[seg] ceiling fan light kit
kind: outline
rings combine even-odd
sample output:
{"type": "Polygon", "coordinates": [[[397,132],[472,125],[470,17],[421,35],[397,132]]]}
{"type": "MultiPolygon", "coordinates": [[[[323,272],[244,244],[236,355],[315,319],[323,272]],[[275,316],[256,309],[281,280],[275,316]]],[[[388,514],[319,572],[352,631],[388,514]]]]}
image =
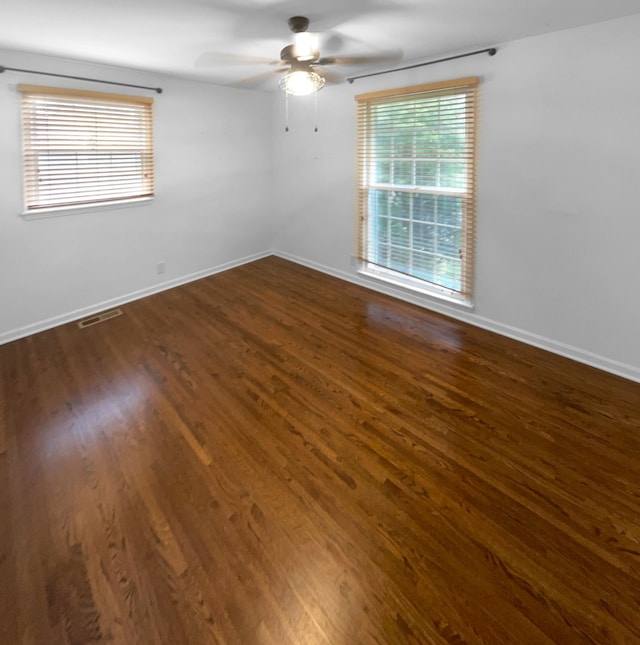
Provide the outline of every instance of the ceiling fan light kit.
{"type": "Polygon", "coordinates": [[[280,78],[279,84],[280,88],[288,94],[296,96],[302,96],[311,94],[321,89],[325,83],[325,79],[311,69],[298,68],[294,68],[280,78]]]}

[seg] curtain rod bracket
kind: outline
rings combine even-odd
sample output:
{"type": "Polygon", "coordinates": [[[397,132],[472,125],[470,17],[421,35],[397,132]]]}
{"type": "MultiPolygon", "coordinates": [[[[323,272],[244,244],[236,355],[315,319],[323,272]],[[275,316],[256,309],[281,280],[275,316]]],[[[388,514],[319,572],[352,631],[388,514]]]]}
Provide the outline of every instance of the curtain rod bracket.
{"type": "Polygon", "coordinates": [[[139,89],[144,89],[154,91],[159,94],[163,93],[163,89],[159,87],[152,87],[104,80],[70,75],[47,72],[43,72],[25,69],[0,66],[0,73],[7,71],[11,71],[48,76],[100,83],[128,87],[139,89]]]}
{"type": "Polygon", "coordinates": [[[347,80],[351,85],[355,80],[384,74],[407,70],[420,67],[453,60],[486,53],[490,56],[494,56],[497,52],[497,48],[492,47],[447,57],[435,60],[409,65],[403,67],[364,74],[347,78],[347,80]]]}

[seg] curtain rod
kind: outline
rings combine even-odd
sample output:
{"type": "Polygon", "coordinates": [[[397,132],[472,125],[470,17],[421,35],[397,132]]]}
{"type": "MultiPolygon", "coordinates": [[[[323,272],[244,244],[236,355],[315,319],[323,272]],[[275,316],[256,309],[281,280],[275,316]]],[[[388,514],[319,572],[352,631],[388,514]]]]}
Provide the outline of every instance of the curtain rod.
{"type": "Polygon", "coordinates": [[[494,56],[497,52],[497,48],[493,47],[451,56],[431,61],[414,64],[394,69],[375,72],[359,75],[346,78],[351,85],[355,80],[378,75],[401,71],[448,61],[480,54],[487,53],[491,56],[494,56]]]}
{"type": "Polygon", "coordinates": [[[76,76],[30,70],[18,68],[0,66],[0,73],[7,71],[12,71],[49,76],[85,81],[114,85],[123,86],[140,89],[152,90],[160,94],[163,92],[163,88],[157,88],[132,84],[109,81],[98,79],[76,76]]]}

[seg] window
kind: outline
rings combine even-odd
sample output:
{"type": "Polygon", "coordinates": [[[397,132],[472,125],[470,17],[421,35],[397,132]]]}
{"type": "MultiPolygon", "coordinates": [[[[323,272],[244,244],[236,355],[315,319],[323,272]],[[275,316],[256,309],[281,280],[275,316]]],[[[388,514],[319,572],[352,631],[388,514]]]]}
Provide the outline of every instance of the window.
{"type": "Polygon", "coordinates": [[[25,198],[27,212],[84,205],[92,205],[153,196],[154,185],[152,133],[152,99],[147,98],[21,85],[22,101],[25,198]]]}
{"type": "Polygon", "coordinates": [[[364,272],[399,284],[464,301],[470,299],[472,284],[475,197],[474,163],[475,159],[475,111],[477,79],[469,78],[450,82],[379,92],[357,96],[358,108],[358,184],[359,256],[364,272]]]}

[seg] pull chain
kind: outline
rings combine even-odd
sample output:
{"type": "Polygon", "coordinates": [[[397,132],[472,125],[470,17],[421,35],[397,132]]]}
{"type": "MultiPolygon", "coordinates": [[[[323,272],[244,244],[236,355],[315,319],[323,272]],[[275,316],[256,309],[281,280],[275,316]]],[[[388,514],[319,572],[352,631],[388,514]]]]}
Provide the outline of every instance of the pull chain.
{"type": "Polygon", "coordinates": [[[318,92],[319,91],[315,90],[314,95],[314,106],[315,114],[314,112],[315,120],[315,124],[314,132],[317,133],[318,131],[318,92]]]}
{"type": "Polygon", "coordinates": [[[288,99],[289,95],[288,92],[284,92],[285,98],[285,132],[289,132],[289,108],[288,99]]]}
{"type": "MultiPolygon", "coordinates": [[[[285,132],[289,132],[289,93],[284,91],[285,105],[285,132]]],[[[318,104],[317,89],[314,93],[314,113],[315,123],[314,132],[317,133],[318,131],[318,104]]]]}

